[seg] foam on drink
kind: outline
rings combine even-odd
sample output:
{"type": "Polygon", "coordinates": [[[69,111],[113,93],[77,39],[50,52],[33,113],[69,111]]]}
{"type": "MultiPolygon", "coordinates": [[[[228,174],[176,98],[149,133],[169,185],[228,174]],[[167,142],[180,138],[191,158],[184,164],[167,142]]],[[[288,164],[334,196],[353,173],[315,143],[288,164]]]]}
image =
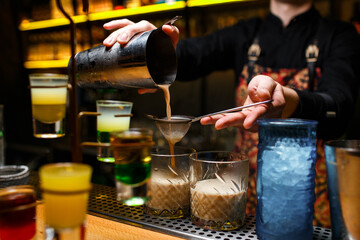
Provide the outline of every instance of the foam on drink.
{"type": "Polygon", "coordinates": [[[205,179],[197,182],[193,188],[191,188],[191,204],[192,214],[196,217],[202,220],[215,221],[233,221],[237,219],[241,219],[242,223],[245,219],[246,194],[245,191],[240,191],[230,182],[224,183],[217,179],[205,179]]]}
{"type": "Polygon", "coordinates": [[[150,184],[152,192],[157,193],[152,195],[152,198],[145,204],[154,210],[162,211],[163,210],[167,210],[172,212],[176,212],[177,210],[181,210],[185,211],[189,209],[190,189],[189,183],[188,179],[175,176],[169,172],[160,171],[158,172],[154,171],[152,175],[150,184]]]}

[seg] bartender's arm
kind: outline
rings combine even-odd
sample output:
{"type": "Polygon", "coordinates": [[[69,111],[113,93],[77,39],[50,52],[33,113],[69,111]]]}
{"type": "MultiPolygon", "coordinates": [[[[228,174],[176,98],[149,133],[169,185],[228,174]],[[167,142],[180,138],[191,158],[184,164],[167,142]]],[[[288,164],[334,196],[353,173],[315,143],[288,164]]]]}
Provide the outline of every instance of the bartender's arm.
{"type": "MultiPolygon", "coordinates": [[[[257,129],[256,120],[261,117],[281,117],[285,118],[291,116],[297,107],[299,100],[298,94],[293,90],[282,86],[269,77],[260,75],[253,78],[250,83],[248,88],[249,94],[245,103],[246,104],[271,99],[275,100],[270,104],[264,104],[246,109],[241,112],[214,116],[202,119],[201,123],[205,125],[210,124],[215,124],[216,129],[221,129],[232,126],[252,131],[256,131],[257,129]]],[[[142,21],[135,23],[126,19],[121,19],[106,23],[103,27],[107,30],[116,30],[109,35],[103,42],[104,46],[111,47],[116,41],[121,44],[125,44],[137,33],[154,29],[156,28],[154,25],[147,21],[142,21]]],[[[163,25],[162,29],[171,39],[175,49],[179,39],[179,31],[176,26],[167,25],[163,25]]],[[[140,93],[145,92],[150,92],[151,90],[144,89],[139,91],[140,93]]]]}

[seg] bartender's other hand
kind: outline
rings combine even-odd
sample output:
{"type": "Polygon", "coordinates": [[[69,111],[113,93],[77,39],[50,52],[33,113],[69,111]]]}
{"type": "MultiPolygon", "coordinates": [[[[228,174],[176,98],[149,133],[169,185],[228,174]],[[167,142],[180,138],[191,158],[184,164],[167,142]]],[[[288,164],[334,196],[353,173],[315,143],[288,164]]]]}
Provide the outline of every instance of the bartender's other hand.
{"type": "MultiPolygon", "coordinates": [[[[117,29],[108,36],[103,42],[104,46],[111,47],[116,41],[122,44],[126,44],[132,37],[138,33],[147,31],[152,30],[156,28],[153,24],[145,20],[135,23],[127,19],[121,19],[119,20],[114,20],[104,24],[103,27],[107,30],[112,30],[117,29]]],[[[175,49],[179,39],[179,31],[177,27],[173,25],[163,25],[162,30],[170,37],[175,49]]]]}
{"type": "Polygon", "coordinates": [[[228,127],[235,127],[254,132],[258,130],[256,120],[260,118],[278,118],[282,116],[282,112],[285,106],[285,99],[283,87],[268,76],[262,75],[258,75],[251,80],[248,87],[248,96],[244,103],[244,105],[271,99],[275,100],[270,103],[257,105],[253,107],[247,108],[239,112],[222,114],[217,115],[201,119],[201,124],[206,125],[211,124],[215,124],[215,128],[219,130],[228,127]]]}

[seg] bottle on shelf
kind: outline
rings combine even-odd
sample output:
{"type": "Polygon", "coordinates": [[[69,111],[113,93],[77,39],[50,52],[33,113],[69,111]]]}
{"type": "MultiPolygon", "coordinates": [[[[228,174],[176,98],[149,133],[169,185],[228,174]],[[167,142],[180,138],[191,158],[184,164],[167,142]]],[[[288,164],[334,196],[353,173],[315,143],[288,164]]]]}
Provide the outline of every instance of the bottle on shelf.
{"type": "Polygon", "coordinates": [[[360,6],[359,2],[355,2],[353,6],[354,6],[353,11],[353,15],[351,19],[351,23],[354,25],[358,33],[360,34],[360,6]]]}
{"type": "Polygon", "coordinates": [[[115,10],[124,9],[125,4],[125,0],[113,0],[113,9],[115,10]]]}

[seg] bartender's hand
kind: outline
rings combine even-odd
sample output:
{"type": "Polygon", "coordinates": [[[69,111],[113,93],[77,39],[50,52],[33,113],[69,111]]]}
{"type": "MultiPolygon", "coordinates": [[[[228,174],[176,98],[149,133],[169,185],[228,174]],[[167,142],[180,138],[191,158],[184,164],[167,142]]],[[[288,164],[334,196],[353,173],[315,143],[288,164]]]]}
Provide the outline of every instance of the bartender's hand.
{"type": "MultiPolygon", "coordinates": [[[[122,44],[126,44],[132,37],[138,33],[147,31],[152,30],[156,28],[153,24],[145,20],[135,23],[127,19],[121,19],[119,20],[114,20],[104,24],[103,27],[107,30],[111,30],[118,29],[113,32],[106,38],[104,39],[103,44],[108,47],[111,47],[116,41],[122,44]]],[[[163,25],[162,30],[170,37],[175,49],[179,39],[179,31],[177,27],[173,25],[163,25]]]]}
{"type": "Polygon", "coordinates": [[[241,112],[221,114],[201,119],[201,124],[205,125],[214,124],[216,129],[222,129],[228,127],[235,127],[254,132],[258,130],[258,127],[256,121],[260,118],[285,118],[290,117],[292,113],[296,110],[299,100],[298,94],[292,89],[282,86],[271,78],[263,75],[258,75],[251,80],[248,87],[248,96],[244,104],[245,105],[266,100],[273,99],[274,101],[266,104],[262,104],[242,110],[241,112]]]}
{"type": "MultiPolygon", "coordinates": [[[[112,30],[117,29],[108,36],[103,42],[105,46],[109,47],[114,46],[115,42],[119,42],[121,44],[126,44],[135,34],[155,29],[156,27],[148,21],[143,20],[137,23],[135,23],[127,19],[122,19],[118,20],[114,20],[104,24],[103,27],[107,30],[112,30]]],[[[173,44],[175,49],[179,39],[179,31],[177,27],[173,25],[162,25],[162,29],[170,38],[173,44]]],[[[151,93],[156,91],[156,89],[140,89],[137,91],[141,94],[146,93],[151,93]]]]}

